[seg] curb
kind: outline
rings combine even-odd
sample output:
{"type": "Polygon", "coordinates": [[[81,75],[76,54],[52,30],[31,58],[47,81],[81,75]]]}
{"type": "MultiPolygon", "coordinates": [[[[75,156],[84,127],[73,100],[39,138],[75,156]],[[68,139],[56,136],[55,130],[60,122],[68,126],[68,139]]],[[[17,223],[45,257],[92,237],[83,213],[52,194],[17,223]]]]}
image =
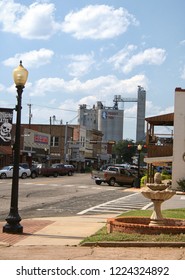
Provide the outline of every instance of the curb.
{"type": "Polygon", "coordinates": [[[83,246],[86,247],[175,247],[180,248],[185,247],[185,242],[86,242],[80,245],[82,248],[83,246]]]}
{"type": "Polygon", "coordinates": [[[180,191],[176,191],[176,195],[185,195],[185,192],[180,191]]]}

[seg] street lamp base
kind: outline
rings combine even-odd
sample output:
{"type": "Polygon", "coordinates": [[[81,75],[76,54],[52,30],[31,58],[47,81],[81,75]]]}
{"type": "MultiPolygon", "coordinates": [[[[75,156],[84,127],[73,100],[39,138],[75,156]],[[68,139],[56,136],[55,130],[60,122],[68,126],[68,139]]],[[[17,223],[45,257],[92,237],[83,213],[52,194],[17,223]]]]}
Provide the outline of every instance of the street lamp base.
{"type": "Polygon", "coordinates": [[[22,234],[23,232],[23,226],[20,224],[19,223],[15,224],[8,224],[8,223],[4,225],[3,228],[3,233],[7,233],[18,234],[22,234]]]}
{"type": "Polygon", "coordinates": [[[17,234],[23,233],[23,227],[20,223],[21,219],[20,215],[19,217],[18,209],[15,209],[11,208],[10,211],[9,215],[7,216],[6,221],[7,222],[3,227],[3,232],[6,233],[12,233],[14,234],[19,233],[17,234]]]}

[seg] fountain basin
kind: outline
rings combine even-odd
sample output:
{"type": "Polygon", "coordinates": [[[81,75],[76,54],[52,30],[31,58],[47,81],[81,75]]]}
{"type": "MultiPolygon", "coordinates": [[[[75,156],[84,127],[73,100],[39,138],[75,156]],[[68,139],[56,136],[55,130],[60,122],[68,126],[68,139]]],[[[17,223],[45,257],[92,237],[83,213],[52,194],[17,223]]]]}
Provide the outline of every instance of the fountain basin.
{"type": "Polygon", "coordinates": [[[161,204],[165,201],[171,198],[176,193],[175,191],[167,190],[160,191],[158,190],[155,191],[151,190],[147,190],[141,192],[143,196],[150,199],[153,202],[154,208],[153,212],[150,218],[150,226],[161,226],[165,225],[165,221],[162,215],[161,208],[161,204]]]}
{"type": "Polygon", "coordinates": [[[161,191],[166,189],[170,186],[163,184],[151,183],[147,183],[146,186],[150,189],[154,191],[161,191]]]}
{"type": "Polygon", "coordinates": [[[149,234],[178,234],[182,233],[185,234],[185,220],[173,219],[163,219],[165,225],[159,225],[161,226],[155,225],[150,225],[150,218],[142,217],[118,217],[116,218],[109,218],[107,221],[107,231],[108,233],[117,232],[128,233],[149,234]]]}
{"type": "Polygon", "coordinates": [[[174,195],[175,195],[176,192],[175,191],[171,191],[163,190],[165,191],[158,190],[154,191],[150,190],[145,190],[147,191],[142,191],[142,193],[145,197],[150,199],[153,200],[157,200],[164,201],[169,199],[174,195]]]}

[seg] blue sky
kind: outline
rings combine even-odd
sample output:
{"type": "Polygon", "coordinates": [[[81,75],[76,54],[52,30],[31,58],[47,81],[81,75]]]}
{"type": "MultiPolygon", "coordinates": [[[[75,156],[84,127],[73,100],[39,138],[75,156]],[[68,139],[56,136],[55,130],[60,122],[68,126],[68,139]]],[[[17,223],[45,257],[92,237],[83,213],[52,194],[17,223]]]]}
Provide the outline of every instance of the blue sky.
{"type": "MultiPolygon", "coordinates": [[[[32,123],[38,123],[49,124],[49,118],[55,115],[57,121],[77,123],[78,108],[80,104],[87,104],[89,109],[98,101],[102,101],[105,106],[113,106],[114,95],[118,94],[124,97],[136,97],[138,85],[144,87],[147,93],[146,117],[173,112],[174,104],[174,91],[176,87],[185,88],[185,1],[181,0],[174,1],[170,0],[116,0],[78,1],[74,0],[62,1],[58,0],[44,1],[14,0],[0,0],[0,107],[14,108],[16,101],[16,90],[12,78],[12,70],[19,65],[21,59],[24,66],[29,72],[28,80],[24,90],[22,104],[22,123],[28,123],[28,117],[29,109],[27,104],[32,104],[32,123]]],[[[124,109],[124,138],[135,139],[136,129],[136,103],[121,103],[119,107],[124,109]]],[[[164,128],[164,134],[170,131],[164,128]]]]}

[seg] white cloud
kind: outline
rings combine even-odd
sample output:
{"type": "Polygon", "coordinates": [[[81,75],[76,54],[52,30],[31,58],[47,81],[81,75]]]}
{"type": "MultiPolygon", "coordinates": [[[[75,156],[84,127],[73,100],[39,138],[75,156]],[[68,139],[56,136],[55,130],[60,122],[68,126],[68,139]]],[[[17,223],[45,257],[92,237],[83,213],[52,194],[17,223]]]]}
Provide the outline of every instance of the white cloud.
{"type": "Polygon", "coordinates": [[[97,78],[87,80],[83,82],[76,78],[68,81],[58,78],[43,78],[39,80],[32,86],[26,90],[30,92],[30,96],[42,96],[51,95],[52,93],[56,93],[55,98],[59,100],[62,98],[66,99],[67,95],[72,96],[78,100],[79,100],[79,93],[81,96],[81,98],[92,96],[94,96],[96,100],[101,100],[112,103],[113,98],[115,94],[126,94],[132,96],[136,96],[137,89],[138,85],[142,85],[146,90],[148,86],[147,78],[143,75],[136,75],[128,79],[123,80],[119,80],[116,76],[109,75],[107,76],[101,76],[97,78]]]}
{"type": "MultiPolygon", "coordinates": [[[[8,87],[6,87],[4,91],[8,93],[9,95],[9,93],[15,96],[16,96],[16,92],[15,85],[13,82],[13,77],[12,79],[12,84],[8,87]]],[[[25,88],[26,86],[26,91],[28,92],[32,90],[32,83],[28,81],[28,83],[27,81],[25,88]]]]}
{"type": "Polygon", "coordinates": [[[93,39],[103,39],[112,38],[120,35],[127,31],[128,27],[131,25],[137,25],[139,24],[135,17],[125,9],[121,7],[117,9],[107,5],[89,5],[76,12],[73,11],[66,15],[64,21],[59,22],[55,20],[55,6],[53,3],[41,2],[35,2],[29,6],[22,5],[11,0],[1,0],[0,5],[0,23],[2,23],[2,29],[4,32],[8,32],[16,34],[23,38],[30,39],[48,39],[59,30],[67,33],[71,33],[75,38],[80,39],[88,38],[93,39]]]}
{"type": "Polygon", "coordinates": [[[136,119],[137,111],[137,104],[134,104],[134,105],[130,107],[125,109],[124,116],[125,118],[136,119]]]}
{"type": "MultiPolygon", "coordinates": [[[[43,107],[38,105],[34,106],[33,104],[32,109],[32,123],[36,123],[49,124],[50,122],[50,117],[54,115],[55,114],[56,116],[56,109],[55,112],[53,108],[45,107],[47,106],[43,107]]],[[[58,116],[57,114],[57,118],[58,120],[58,116]]]]}
{"type": "Polygon", "coordinates": [[[14,29],[17,29],[17,18],[21,18],[24,13],[26,13],[26,7],[20,4],[16,3],[15,4],[13,0],[2,0],[0,3],[0,22],[2,23],[3,31],[14,33],[18,32],[14,29]]]}
{"type": "Polygon", "coordinates": [[[163,110],[161,106],[157,106],[152,103],[152,101],[146,101],[146,116],[148,117],[160,115],[166,114],[174,112],[174,106],[170,106],[164,109],[163,110]]]}
{"type": "Polygon", "coordinates": [[[57,78],[42,78],[42,79],[35,81],[35,82],[30,90],[30,96],[44,96],[49,93],[54,92],[60,91],[60,90],[64,88],[65,82],[63,79],[57,78]]]}
{"type": "Polygon", "coordinates": [[[84,54],[82,55],[72,55],[67,57],[72,61],[68,64],[69,75],[73,76],[78,77],[85,75],[90,71],[91,67],[95,62],[94,57],[93,59],[94,55],[93,54],[89,54],[89,55],[84,54]]]}
{"type": "Polygon", "coordinates": [[[59,107],[60,109],[64,111],[63,113],[62,111],[63,120],[64,122],[68,122],[69,124],[73,123],[71,124],[77,123],[79,115],[78,111],[79,105],[86,104],[87,104],[88,108],[92,108],[93,105],[96,104],[97,100],[98,99],[94,96],[88,96],[82,98],[77,101],[71,98],[64,101],[59,107]],[[70,112],[73,111],[73,113],[70,112]],[[70,111],[69,109],[70,107],[70,111]]]}
{"type": "Polygon", "coordinates": [[[166,57],[166,52],[164,49],[158,48],[150,48],[136,54],[132,54],[137,48],[137,47],[133,45],[129,45],[121,50],[113,56],[109,58],[108,62],[113,64],[115,69],[120,70],[124,73],[129,73],[136,67],[140,65],[146,64],[153,65],[160,65],[165,61],[166,57]]]}
{"type": "Polygon", "coordinates": [[[16,3],[12,0],[2,0],[0,3],[0,23],[2,23],[3,31],[18,34],[20,37],[30,39],[47,39],[55,33],[60,27],[60,23],[55,22],[54,17],[55,6],[51,3],[41,3],[35,2],[31,5],[29,7],[16,3]]]}
{"type": "Polygon", "coordinates": [[[16,56],[9,58],[4,61],[3,60],[3,64],[6,66],[15,67],[19,64],[20,59],[21,60],[23,61],[23,65],[26,65],[27,68],[37,68],[43,65],[49,64],[54,54],[55,53],[51,50],[42,48],[43,49],[37,50],[35,50],[28,52],[20,54],[20,53],[14,55],[16,56]]]}
{"type": "Polygon", "coordinates": [[[161,108],[160,106],[157,106],[152,103],[152,101],[146,101],[146,117],[148,117],[155,116],[160,114],[161,108]]]}
{"type": "Polygon", "coordinates": [[[133,15],[129,14],[127,10],[123,8],[116,9],[110,6],[104,5],[90,5],[85,7],[79,11],[75,12],[73,11],[66,15],[62,26],[62,30],[67,33],[72,33],[73,36],[78,39],[83,39],[87,38],[96,39],[103,39],[112,38],[118,36],[123,33],[127,31],[128,27],[131,25],[137,25],[139,24],[133,15]]]}
{"type": "Polygon", "coordinates": [[[169,106],[171,107],[168,107],[160,111],[159,115],[168,114],[169,113],[173,113],[174,111],[174,106],[169,106]]]}
{"type": "Polygon", "coordinates": [[[61,115],[63,123],[69,122],[67,123],[72,124],[77,123],[78,119],[78,108],[79,102],[78,102],[71,98],[70,98],[68,99],[67,99],[63,102],[62,103],[59,107],[59,108],[61,111],[61,115]],[[70,107],[70,111],[69,109],[70,107]]]}
{"type": "Polygon", "coordinates": [[[121,90],[123,92],[133,94],[133,92],[135,97],[135,92],[137,91],[138,85],[143,87],[146,91],[148,88],[148,80],[145,75],[141,74],[137,74],[139,75],[136,75],[128,79],[123,80],[123,86],[121,90]]]}
{"type": "Polygon", "coordinates": [[[90,105],[91,109],[93,105],[96,104],[97,101],[99,101],[96,96],[89,95],[89,96],[81,98],[78,103],[78,104],[82,105],[83,104],[88,104],[89,107],[90,105]]]}
{"type": "Polygon", "coordinates": [[[141,52],[137,54],[132,56],[127,63],[123,68],[124,73],[128,73],[133,70],[136,66],[144,64],[155,65],[161,65],[164,61],[166,58],[165,51],[164,49],[150,48],[152,49],[147,49],[143,52],[141,52]]]}
{"type": "Polygon", "coordinates": [[[108,62],[113,64],[115,69],[119,70],[119,69],[123,67],[124,64],[128,61],[130,56],[133,51],[137,49],[137,46],[133,45],[129,45],[125,47],[119,51],[111,57],[108,60],[108,62]]]}

